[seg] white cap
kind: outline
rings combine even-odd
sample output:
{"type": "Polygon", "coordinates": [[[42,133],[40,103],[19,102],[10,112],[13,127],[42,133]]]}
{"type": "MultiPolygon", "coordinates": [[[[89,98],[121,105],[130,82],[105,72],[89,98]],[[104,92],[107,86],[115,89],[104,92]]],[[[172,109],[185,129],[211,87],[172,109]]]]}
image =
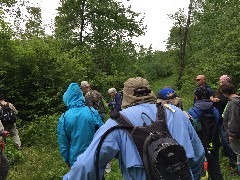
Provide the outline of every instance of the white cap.
{"type": "Polygon", "coordinates": [[[83,87],[89,87],[91,85],[86,81],[82,81],[80,86],[83,87]]]}

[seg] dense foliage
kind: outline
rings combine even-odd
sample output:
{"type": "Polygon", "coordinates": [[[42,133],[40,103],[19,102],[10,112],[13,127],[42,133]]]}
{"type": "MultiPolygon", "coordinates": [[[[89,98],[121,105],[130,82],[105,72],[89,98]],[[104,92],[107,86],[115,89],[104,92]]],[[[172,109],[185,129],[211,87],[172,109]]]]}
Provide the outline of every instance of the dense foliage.
{"type": "MultiPolygon", "coordinates": [[[[69,83],[74,81],[79,82],[83,80],[87,80],[92,84],[92,88],[96,89],[106,96],[108,88],[113,86],[120,90],[124,81],[131,76],[145,76],[145,68],[138,68],[137,64],[138,54],[136,51],[136,46],[131,40],[132,37],[144,34],[143,17],[138,13],[133,12],[130,7],[125,8],[122,4],[115,1],[83,1],[69,0],[63,1],[58,9],[59,13],[55,20],[56,24],[55,33],[51,35],[46,35],[42,24],[40,7],[31,7],[26,1],[14,1],[6,3],[6,1],[0,1],[2,9],[1,14],[0,34],[1,38],[0,51],[1,92],[5,94],[10,101],[15,104],[20,111],[19,117],[24,120],[34,120],[36,117],[61,111],[63,110],[62,95],[69,83]],[[5,17],[9,11],[14,23],[8,23],[5,17]],[[26,25],[24,29],[16,28],[16,22],[26,25]],[[27,10],[28,14],[28,18],[24,19],[23,8],[27,10]],[[81,25],[80,21],[84,21],[81,25]]],[[[145,55],[141,60],[146,61],[145,55]]],[[[159,62],[159,59],[155,58],[154,61],[159,62]]],[[[142,52],[147,51],[142,48],[142,52]]],[[[147,61],[143,64],[147,65],[147,61]]]]}
{"type": "MultiPolygon", "coordinates": [[[[222,74],[227,74],[232,76],[234,84],[239,88],[240,82],[239,70],[240,64],[239,44],[240,42],[239,35],[240,29],[239,25],[240,21],[240,2],[236,0],[231,1],[223,0],[207,0],[203,1],[197,1],[195,8],[193,10],[192,21],[189,32],[186,55],[186,62],[187,62],[183,79],[183,83],[188,84],[184,88],[189,87],[188,83],[192,78],[191,83],[193,85],[193,78],[198,74],[205,74],[207,78],[208,83],[214,85],[222,74]]],[[[177,50],[179,55],[179,43],[182,37],[180,32],[184,27],[184,23],[186,23],[186,17],[179,12],[172,17],[174,18],[177,25],[172,28],[170,36],[168,40],[168,49],[177,50]]],[[[175,62],[179,62],[177,58],[175,62]]]]}

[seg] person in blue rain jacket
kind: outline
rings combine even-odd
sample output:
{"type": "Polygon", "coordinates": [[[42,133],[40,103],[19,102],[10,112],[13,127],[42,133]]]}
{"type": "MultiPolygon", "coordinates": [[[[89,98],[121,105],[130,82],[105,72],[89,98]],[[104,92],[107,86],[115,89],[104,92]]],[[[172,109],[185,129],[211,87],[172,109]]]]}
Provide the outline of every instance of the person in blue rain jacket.
{"type": "Polygon", "coordinates": [[[77,159],[78,155],[82,154],[87,148],[90,144],[92,140],[96,130],[103,124],[100,116],[96,110],[85,105],[85,100],[82,91],[77,83],[71,83],[67,89],[63,96],[63,100],[68,109],[66,112],[62,114],[59,120],[57,128],[58,142],[61,156],[66,164],[71,167],[77,159]]]}

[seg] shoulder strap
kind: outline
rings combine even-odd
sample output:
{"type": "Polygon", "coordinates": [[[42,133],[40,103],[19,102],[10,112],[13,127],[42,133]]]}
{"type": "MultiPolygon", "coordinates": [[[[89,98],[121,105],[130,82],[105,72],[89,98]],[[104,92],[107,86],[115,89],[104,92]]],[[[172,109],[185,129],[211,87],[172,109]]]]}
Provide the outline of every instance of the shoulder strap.
{"type": "Polygon", "coordinates": [[[160,130],[168,133],[168,135],[170,135],[172,137],[169,131],[167,124],[166,116],[166,112],[163,104],[162,103],[158,103],[156,104],[157,106],[157,117],[156,121],[159,122],[160,122],[160,130]]]}
{"type": "MultiPolygon", "coordinates": [[[[100,150],[103,143],[108,134],[112,132],[114,130],[118,129],[133,130],[134,126],[124,125],[116,125],[118,126],[114,126],[107,130],[102,136],[97,147],[96,152],[95,168],[96,172],[96,180],[100,180],[99,171],[99,162],[100,150]]],[[[123,119],[120,115],[119,119],[123,119]]]]}
{"type": "Polygon", "coordinates": [[[110,112],[110,117],[120,125],[127,126],[134,126],[126,117],[118,112],[119,111],[114,110],[110,112]]]}
{"type": "Polygon", "coordinates": [[[9,103],[8,101],[5,105],[1,103],[0,102],[0,106],[3,108],[4,107],[10,107],[9,104],[9,103]]]}
{"type": "Polygon", "coordinates": [[[192,108],[192,109],[196,114],[198,117],[199,118],[200,118],[202,114],[199,115],[195,110],[195,107],[192,108]]]}
{"type": "Polygon", "coordinates": [[[130,121],[125,117],[117,111],[115,110],[114,110],[110,112],[110,117],[118,123],[118,125],[116,126],[114,126],[107,130],[102,136],[97,147],[96,152],[95,168],[96,172],[96,179],[99,180],[100,180],[99,171],[99,162],[100,150],[103,143],[108,134],[112,132],[113,130],[120,129],[127,130],[129,132],[134,129],[134,127],[130,121]]]}

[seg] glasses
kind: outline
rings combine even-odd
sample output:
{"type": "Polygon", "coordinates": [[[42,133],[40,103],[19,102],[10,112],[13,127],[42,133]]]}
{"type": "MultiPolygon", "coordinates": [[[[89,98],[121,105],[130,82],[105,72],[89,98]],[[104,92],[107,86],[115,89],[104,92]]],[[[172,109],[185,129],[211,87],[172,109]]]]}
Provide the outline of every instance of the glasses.
{"type": "Polygon", "coordinates": [[[201,79],[196,79],[196,81],[201,81],[201,79]]]}

